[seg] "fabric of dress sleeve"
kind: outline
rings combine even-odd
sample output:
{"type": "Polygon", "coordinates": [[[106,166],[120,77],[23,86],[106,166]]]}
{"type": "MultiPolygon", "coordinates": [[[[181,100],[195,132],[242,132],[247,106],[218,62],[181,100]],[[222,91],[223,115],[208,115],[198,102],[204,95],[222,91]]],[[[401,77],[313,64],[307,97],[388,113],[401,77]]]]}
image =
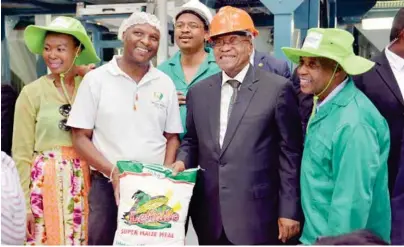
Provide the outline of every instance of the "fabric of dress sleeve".
{"type": "Polygon", "coordinates": [[[31,167],[33,160],[33,156],[35,144],[35,128],[37,111],[36,110],[35,104],[30,97],[25,87],[21,92],[17,100],[15,108],[14,124],[12,154],[16,164],[25,198],[28,213],[30,210],[30,200],[29,193],[30,179],[31,167]]]}

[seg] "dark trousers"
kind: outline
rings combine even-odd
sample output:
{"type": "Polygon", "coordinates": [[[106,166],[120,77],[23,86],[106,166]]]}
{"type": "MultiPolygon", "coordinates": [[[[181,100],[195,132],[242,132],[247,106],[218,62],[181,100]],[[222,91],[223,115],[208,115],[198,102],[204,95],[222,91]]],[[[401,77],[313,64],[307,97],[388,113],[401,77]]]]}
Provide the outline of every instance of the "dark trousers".
{"type": "Polygon", "coordinates": [[[226,235],[224,228],[222,228],[222,232],[219,238],[220,239],[218,239],[214,241],[208,241],[201,239],[198,238],[199,245],[235,245],[229,241],[226,235]]]}
{"type": "MultiPolygon", "coordinates": [[[[227,236],[223,227],[222,226],[222,231],[220,236],[217,240],[211,241],[208,240],[208,241],[198,238],[199,245],[236,245],[230,241],[227,237],[227,236]]],[[[271,234],[271,241],[265,243],[255,244],[258,245],[284,245],[277,239],[277,235],[277,231],[274,231],[276,234],[271,234]]],[[[288,245],[287,242],[286,245],[288,245]]]]}
{"type": "Polygon", "coordinates": [[[95,173],[93,172],[91,176],[92,179],[91,184],[91,188],[89,194],[89,205],[90,211],[89,211],[88,234],[88,245],[112,245],[117,227],[117,207],[114,196],[112,184],[108,182],[108,179],[103,176],[99,173],[95,173]]]}

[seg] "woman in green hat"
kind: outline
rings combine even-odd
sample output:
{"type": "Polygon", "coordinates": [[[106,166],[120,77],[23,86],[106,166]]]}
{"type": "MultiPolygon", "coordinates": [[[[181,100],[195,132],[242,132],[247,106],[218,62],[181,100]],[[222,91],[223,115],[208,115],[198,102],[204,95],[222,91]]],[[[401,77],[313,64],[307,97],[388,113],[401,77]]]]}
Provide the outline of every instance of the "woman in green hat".
{"type": "Polygon", "coordinates": [[[33,54],[41,54],[51,73],[40,78],[24,87],[19,96],[16,103],[12,153],[17,165],[23,189],[26,195],[27,213],[27,244],[34,245],[85,245],[87,241],[87,224],[88,208],[87,197],[89,185],[89,167],[84,163],[73,149],[70,129],[66,123],[81,78],[76,76],[76,66],[96,63],[100,61],[84,28],[78,20],[68,17],[57,17],[47,27],[31,25],[26,28],[24,36],[27,47],[33,54]]]}
{"type": "Polygon", "coordinates": [[[335,236],[352,232],[361,229],[367,229],[386,241],[390,242],[391,214],[387,178],[387,162],[390,145],[389,129],[386,121],[371,102],[360,90],[356,88],[350,76],[363,73],[371,69],[374,63],[354,54],[352,46],[354,39],[349,32],[339,29],[328,29],[314,28],[309,30],[302,49],[282,48],[286,56],[294,62],[299,64],[297,71],[302,92],[309,94],[314,94],[314,104],[312,114],[308,123],[301,168],[301,200],[305,219],[305,223],[300,241],[304,244],[314,244],[318,237],[327,236],[335,236]]]}

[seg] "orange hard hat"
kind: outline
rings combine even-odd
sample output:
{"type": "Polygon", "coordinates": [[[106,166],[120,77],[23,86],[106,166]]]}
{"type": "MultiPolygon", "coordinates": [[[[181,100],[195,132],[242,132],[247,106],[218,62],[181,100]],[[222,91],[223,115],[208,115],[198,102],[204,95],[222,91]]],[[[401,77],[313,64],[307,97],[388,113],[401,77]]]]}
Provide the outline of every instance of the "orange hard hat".
{"type": "Polygon", "coordinates": [[[210,25],[210,38],[219,35],[233,32],[242,31],[246,31],[251,33],[255,38],[259,33],[255,27],[252,19],[248,13],[242,9],[236,8],[230,6],[226,6],[221,8],[213,18],[210,25]]]}

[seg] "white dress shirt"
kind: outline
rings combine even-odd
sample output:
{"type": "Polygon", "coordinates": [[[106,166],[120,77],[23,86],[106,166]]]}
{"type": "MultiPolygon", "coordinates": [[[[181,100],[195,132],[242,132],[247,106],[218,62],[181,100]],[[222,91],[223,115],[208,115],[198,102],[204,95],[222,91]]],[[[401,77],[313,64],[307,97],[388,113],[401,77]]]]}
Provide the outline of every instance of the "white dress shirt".
{"type": "Polygon", "coordinates": [[[255,53],[255,49],[253,49],[252,54],[250,56],[250,64],[254,66],[254,61],[255,53]]]}
{"type": "Polygon", "coordinates": [[[388,47],[385,50],[385,54],[389,63],[396,80],[400,89],[401,93],[401,94],[404,98],[404,59],[397,55],[391,51],[390,51],[388,47]]]}
{"type": "MultiPolygon", "coordinates": [[[[240,84],[242,83],[246,75],[249,68],[250,64],[248,64],[233,78],[229,77],[223,70],[222,73],[222,84],[221,93],[220,114],[220,137],[219,141],[220,143],[220,147],[222,147],[223,142],[227,128],[228,122],[228,112],[231,98],[233,94],[233,89],[230,84],[225,82],[232,80],[236,80],[240,82],[240,84]]],[[[239,89],[242,86],[240,85],[239,89]]]]}

